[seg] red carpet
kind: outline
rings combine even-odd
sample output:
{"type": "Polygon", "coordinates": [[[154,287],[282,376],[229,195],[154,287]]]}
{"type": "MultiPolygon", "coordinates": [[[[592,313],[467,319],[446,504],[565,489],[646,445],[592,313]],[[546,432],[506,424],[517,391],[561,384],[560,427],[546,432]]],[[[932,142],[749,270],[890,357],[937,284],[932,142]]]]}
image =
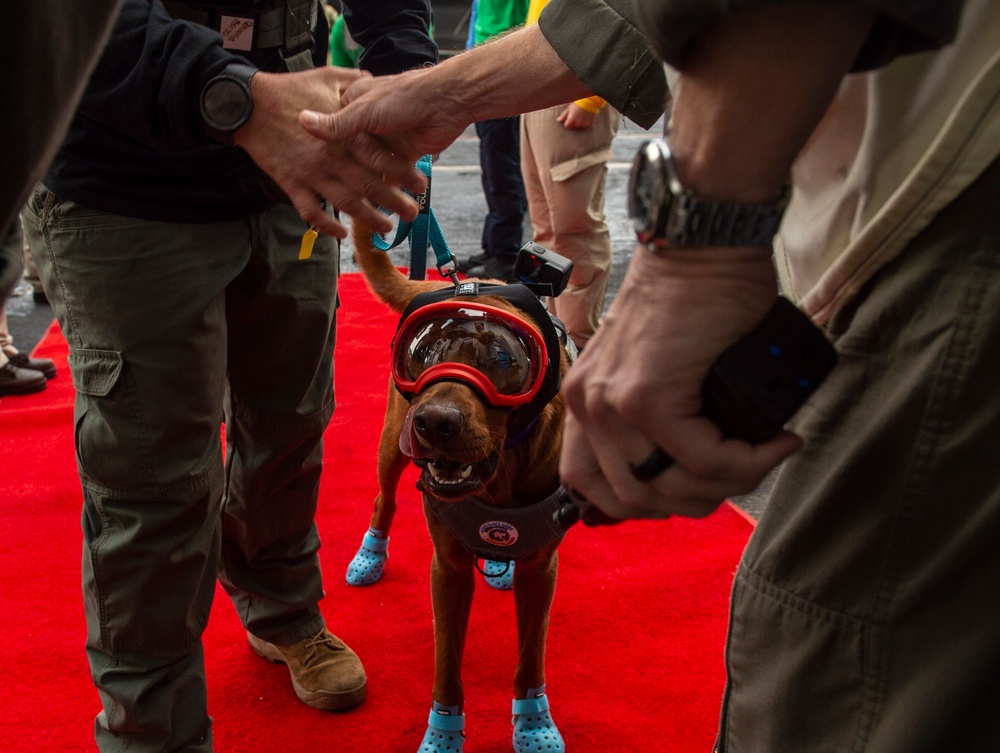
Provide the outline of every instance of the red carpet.
{"type": "MultiPolygon", "coordinates": [[[[388,343],[396,317],[372,299],[357,274],[344,277],[336,378],[338,408],[328,433],[327,466],[321,493],[319,521],[327,596],[322,605],[332,629],[359,652],[369,674],[369,699],[355,711],[338,715],[311,710],[294,699],[285,668],[259,660],[249,649],[230,602],[220,589],[205,640],[217,753],[416,753],[431,703],[432,631],[428,586],[430,547],[412,475],[406,477],[385,577],[373,588],[347,587],[343,575],[365,532],[376,487],[374,455],[384,408],[388,343]]],[[[724,678],[722,660],[730,581],[752,525],[728,504],[706,520],[624,524],[610,529],[572,529],[561,549],[560,576],[551,623],[547,675],[553,713],[571,753],[607,753],[627,751],[692,753],[711,750],[724,678]]],[[[84,624],[80,591],[80,493],[73,452],[72,391],[63,337],[54,326],[34,354],[54,358],[61,372],[42,394],[0,400],[0,446],[4,483],[0,501],[0,642],[5,656],[0,701],[0,735],[7,749],[28,753],[87,753],[95,750],[91,730],[99,705],[84,656],[84,624]]],[[[476,594],[466,655],[467,753],[508,753],[511,749],[510,703],[516,647],[512,596],[480,584],[476,594]]]]}

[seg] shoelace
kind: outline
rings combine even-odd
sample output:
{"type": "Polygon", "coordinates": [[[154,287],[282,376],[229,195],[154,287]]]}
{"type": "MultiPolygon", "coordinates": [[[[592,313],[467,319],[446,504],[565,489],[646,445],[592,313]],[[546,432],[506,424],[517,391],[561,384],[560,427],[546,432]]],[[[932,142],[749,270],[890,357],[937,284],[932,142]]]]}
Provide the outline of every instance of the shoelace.
{"type": "Polygon", "coordinates": [[[327,645],[333,650],[339,651],[343,649],[343,646],[338,644],[335,638],[323,629],[309,639],[302,647],[303,652],[306,652],[305,661],[307,662],[314,657],[318,648],[323,645],[327,645]]]}

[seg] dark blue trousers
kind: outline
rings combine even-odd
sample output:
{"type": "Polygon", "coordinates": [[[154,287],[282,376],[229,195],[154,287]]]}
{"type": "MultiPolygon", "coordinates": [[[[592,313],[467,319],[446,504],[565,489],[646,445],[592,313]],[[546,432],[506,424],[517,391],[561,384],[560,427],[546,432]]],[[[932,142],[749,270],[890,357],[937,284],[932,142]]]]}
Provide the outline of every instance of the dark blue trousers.
{"type": "Polygon", "coordinates": [[[523,220],[528,206],[520,168],[520,149],[519,118],[509,117],[476,122],[476,130],[480,140],[480,161],[482,173],[482,185],[488,209],[482,233],[482,248],[488,255],[513,262],[523,242],[523,220]]]}

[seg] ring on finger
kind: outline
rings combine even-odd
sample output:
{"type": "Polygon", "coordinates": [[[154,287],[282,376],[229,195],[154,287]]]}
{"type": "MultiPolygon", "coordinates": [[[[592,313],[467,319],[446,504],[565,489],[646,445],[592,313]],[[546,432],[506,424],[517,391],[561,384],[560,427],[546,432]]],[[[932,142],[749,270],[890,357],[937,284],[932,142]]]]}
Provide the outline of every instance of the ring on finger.
{"type": "Polygon", "coordinates": [[[662,448],[656,446],[650,454],[642,461],[638,463],[630,463],[629,466],[634,477],[640,481],[650,481],[656,477],[672,465],[674,461],[662,448]]]}

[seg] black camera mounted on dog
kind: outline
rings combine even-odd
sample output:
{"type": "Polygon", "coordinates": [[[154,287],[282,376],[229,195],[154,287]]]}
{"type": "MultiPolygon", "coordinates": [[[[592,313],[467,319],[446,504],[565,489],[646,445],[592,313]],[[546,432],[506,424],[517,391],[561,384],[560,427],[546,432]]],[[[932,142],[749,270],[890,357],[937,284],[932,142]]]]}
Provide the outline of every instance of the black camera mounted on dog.
{"type": "Polygon", "coordinates": [[[555,297],[564,291],[569,282],[573,264],[571,260],[530,240],[519,251],[514,270],[515,279],[530,290],[537,296],[555,297]]]}

